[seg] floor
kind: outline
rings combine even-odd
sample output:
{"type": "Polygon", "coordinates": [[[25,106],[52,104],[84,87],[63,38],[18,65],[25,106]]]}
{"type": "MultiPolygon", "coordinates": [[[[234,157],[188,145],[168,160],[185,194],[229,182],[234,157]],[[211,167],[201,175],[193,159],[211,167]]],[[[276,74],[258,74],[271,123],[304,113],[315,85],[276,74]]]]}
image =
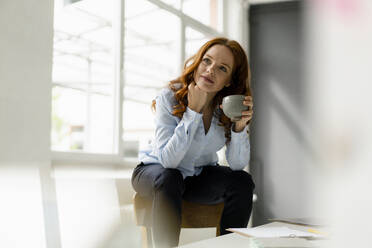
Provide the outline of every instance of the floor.
{"type": "MultiPolygon", "coordinates": [[[[62,248],[84,248],[103,247],[107,248],[126,247],[141,247],[141,237],[140,228],[135,223],[132,199],[134,193],[130,181],[131,170],[125,172],[121,172],[120,176],[100,173],[93,173],[89,174],[85,173],[71,175],[69,174],[57,173],[56,180],[56,188],[59,216],[62,248]]],[[[215,237],[215,228],[207,228],[203,229],[181,229],[180,244],[181,245],[208,238],[215,237]]]]}
{"type": "MultiPolygon", "coordinates": [[[[61,248],[117,248],[127,247],[132,248],[141,247],[141,237],[140,228],[135,224],[132,200],[134,193],[130,181],[131,170],[123,171],[119,173],[111,171],[91,170],[81,169],[55,170],[52,176],[55,187],[56,200],[42,197],[39,166],[28,166],[21,170],[20,166],[7,169],[0,169],[0,192],[2,203],[0,207],[0,247],[19,248],[23,247],[38,248],[46,248],[46,233],[51,231],[45,229],[45,221],[48,221],[48,225],[57,228],[52,234],[60,236],[61,248]],[[58,219],[50,218],[49,213],[42,208],[49,205],[57,211],[58,219]]],[[[181,229],[180,245],[186,244],[205,239],[215,237],[215,228],[207,228],[203,229],[181,229]]]]}

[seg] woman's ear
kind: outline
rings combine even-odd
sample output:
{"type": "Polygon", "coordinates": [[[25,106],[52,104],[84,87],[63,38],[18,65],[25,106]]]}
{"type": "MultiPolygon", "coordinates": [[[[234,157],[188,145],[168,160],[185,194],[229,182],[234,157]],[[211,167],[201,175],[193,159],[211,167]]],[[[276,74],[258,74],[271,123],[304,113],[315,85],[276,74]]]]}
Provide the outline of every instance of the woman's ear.
{"type": "Polygon", "coordinates": [[[230,83],[229,83],[224,86],[227,87],[228,87],[232,84],[230,83]]]}

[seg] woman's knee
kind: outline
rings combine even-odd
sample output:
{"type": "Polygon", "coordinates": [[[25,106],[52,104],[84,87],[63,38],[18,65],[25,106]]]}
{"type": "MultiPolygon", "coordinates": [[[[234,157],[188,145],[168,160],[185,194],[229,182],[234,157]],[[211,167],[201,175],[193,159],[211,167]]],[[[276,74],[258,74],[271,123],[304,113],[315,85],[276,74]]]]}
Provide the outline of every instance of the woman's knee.
{"type": "Polygon", "coordinates": [[[162,171],[157,177],[154,182],[154,189],[158,191],[181,191],[181,194],[184,190],[184,182],[183,177],[181,173],[178,169],[165,168],[162,171]]]}
{"type": "Polygon", "coordinates": [[[245,190],[249,190],[251,193],[255,187],[255,185],[251,175],[247,172],[242,170],[237,170],[239,171],[232,171],[231,176],[231,182],[235,185],[245,190]]]}

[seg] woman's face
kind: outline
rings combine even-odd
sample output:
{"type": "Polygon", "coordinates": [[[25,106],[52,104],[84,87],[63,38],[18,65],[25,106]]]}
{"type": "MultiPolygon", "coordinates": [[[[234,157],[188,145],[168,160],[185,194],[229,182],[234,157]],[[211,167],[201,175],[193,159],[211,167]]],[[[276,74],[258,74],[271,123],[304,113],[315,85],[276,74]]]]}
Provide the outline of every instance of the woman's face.
{"type": "Polygon", "coordinates": [[[203,58],[196,71],[194,79],[197,86],[202,90],[209,93],[216,93],[225,87],[225,86],[230,84],[231,77],[234,64],[234,58],[232,52],[226,46],[220,45],[214,45],[204,54],[203,58]]]}

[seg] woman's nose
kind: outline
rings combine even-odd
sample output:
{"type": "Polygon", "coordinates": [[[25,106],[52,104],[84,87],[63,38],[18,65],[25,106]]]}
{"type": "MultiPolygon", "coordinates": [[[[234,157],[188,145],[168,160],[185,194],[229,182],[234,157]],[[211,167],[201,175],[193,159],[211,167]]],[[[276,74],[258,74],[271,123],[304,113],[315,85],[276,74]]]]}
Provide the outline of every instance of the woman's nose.
{"type": "Polygon", "coordinates": [[[215,73],[214,72],[214,65],[212,64],[207,67],[207,72],[211,74],[215,73]]]}

